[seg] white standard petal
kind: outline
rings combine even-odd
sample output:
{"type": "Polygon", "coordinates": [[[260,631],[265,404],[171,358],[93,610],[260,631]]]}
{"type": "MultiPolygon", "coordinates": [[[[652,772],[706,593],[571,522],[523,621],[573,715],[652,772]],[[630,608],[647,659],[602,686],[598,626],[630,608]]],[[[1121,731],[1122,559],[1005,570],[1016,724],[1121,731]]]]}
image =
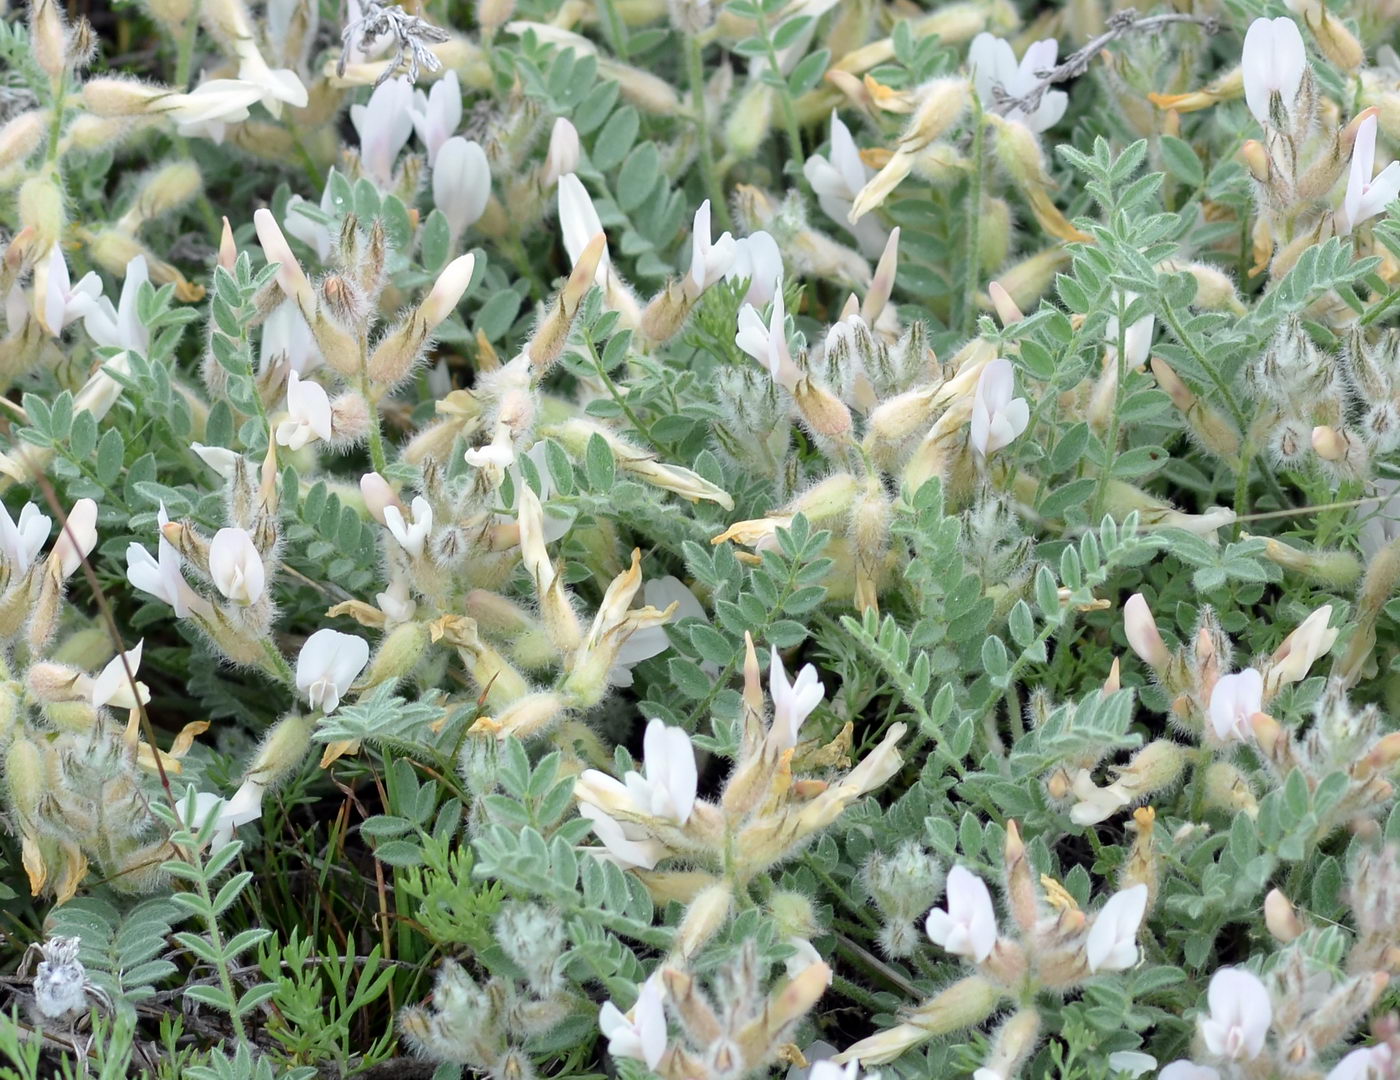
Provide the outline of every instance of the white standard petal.
{"type": "Polygon", "coordinates": [[[1145,912],[1148,892],[1146,884],[1138,884],[1114,894],[1096,916],[1086,942],[1086,955],[1090,972],[1123,971],[1135,964],[1138,956],[1136,936],[1145,912]]]}
{"type": "Polygon", "coordinates": [[[237,604],[245,606],[255,603],[264,593],[266,570],[250,534],[242,528],[225,527],[216,532],[209,546],[209,574],[215,585],[223,596],[237,604]]]}
{"type": "Polygon", "coordinates": [[[296,686],[312,706],[328,714],[334,711],[368,661],[370,648],[363,638],[324,628],[310,635],[299,653],[296,668],[296,686]]]}

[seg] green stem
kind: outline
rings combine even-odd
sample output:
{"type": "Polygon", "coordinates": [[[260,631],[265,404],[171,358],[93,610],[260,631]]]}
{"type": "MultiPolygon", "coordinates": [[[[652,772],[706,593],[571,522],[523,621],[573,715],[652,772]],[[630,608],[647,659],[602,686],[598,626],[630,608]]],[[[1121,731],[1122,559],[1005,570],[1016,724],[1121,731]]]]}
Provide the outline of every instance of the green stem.
{"type": "Polygon", "coordinates": [[[761,38],[765,48],[770,67],[768,74],[772,80],[769,84],[778,96],[790,149],[791,162],[796,168],[795,176],[802,186],[806,187],[805,177],[802,171],[802,164],[805,159],[795,108],[774,47],[766,15],[760,5],[756,17],[761,38]]]}
{"type": "Polygon", "coordinates": [[[1101,466],[1089,521],[1101,520],[1108,484],[1113,474],[1112,464],[1117,455],[1117,446],[1120,428],[1120,418],[1126,374],[1125,354],[1127,329],[1125,316],[1126,306],[1123,296],[1120,292],[1117,296],[1117,320],[1118,330],[1114,361],[1116,367],[1113,406],[1109,420],[1109,427],[1104,446],[1104,461],[1101,466]]]}
{"type": "MultiPolygon", "coordinates": [[[[216,967],[221,987],[228,1001],[230,1015],[235,1037],[240,1044],[248,1044],[249,1040],[244,1026],[232,977],[225,955],[225,946],[217,916],[213,914],[214,902],[201,863],[200,872],[193,880],[206,911],[210,913],[205,920],[212,948],[217,956],[216,967]]],[[[191,863],[200,856],[192,855],[191,863]]]]}
{"type": "Polygon", "coordinates": [[[608,374],[600,354],[590,334],[585,336],[595,369],[609,394],[627,418],[637,433],[656,449],[650,430],[635,413],[608,374]]]}
{"type": "Polygon", "coordinates": [[[689,82],[700,144],[699,154],[702,177],[711,202],[713,212],[722,230],[732,231],[733,225],[729,210],[715,165],[709,119],[705,103],[703,66],[700,42],[695,34],[684,34],[689,82]]]}
{"type": "Polygon", "coordinates": [[[977,310],[976,295],[980,279],[980,219],[985,155],[983,114],[980,99],[973,93],[973,138],[971,172],[966,213],[967,221],[965,264],[963,334],[970,334],[974,328],[977,310]]]}

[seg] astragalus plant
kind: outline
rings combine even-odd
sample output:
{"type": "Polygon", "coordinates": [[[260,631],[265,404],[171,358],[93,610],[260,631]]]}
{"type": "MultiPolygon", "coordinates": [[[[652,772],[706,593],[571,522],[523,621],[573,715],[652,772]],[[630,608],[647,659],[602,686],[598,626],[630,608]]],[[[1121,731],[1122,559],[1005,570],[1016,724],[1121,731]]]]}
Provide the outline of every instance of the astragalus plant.
{"type": "Polygon", "coordinates": [[[579,1078],[900,1077],[1395,1080],[1400,1050],[1400,489],[1400,10],[1388,0],[1127,4],[884,0],[141,0],[110,8],[35,0],[0,23],[0,489],[0,1076],[579,1078]]]}

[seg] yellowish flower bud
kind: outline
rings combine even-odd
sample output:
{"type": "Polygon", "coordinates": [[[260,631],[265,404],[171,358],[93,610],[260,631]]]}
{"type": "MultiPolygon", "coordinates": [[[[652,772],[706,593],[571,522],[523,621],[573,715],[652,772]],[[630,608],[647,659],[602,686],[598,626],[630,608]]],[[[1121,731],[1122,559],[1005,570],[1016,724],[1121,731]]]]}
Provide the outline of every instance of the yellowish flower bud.
{"type": "Polygon", "coordinates": [[[1266,926],[1272,936],[1283,945],[1292,942],[1304,932],[1305,927],[1299,918],[1292,903],[1279,889],[1275,888],[1266,895],[1264,903],[1264,913],[1266,926]]]}
{"type": "Polygon", "coordinates": [[[43,140],[47,129],[49,115],[47,111],[35,109],[20,114],[0,128],[0,169],[24,161],[35,151],[43,140]]]}

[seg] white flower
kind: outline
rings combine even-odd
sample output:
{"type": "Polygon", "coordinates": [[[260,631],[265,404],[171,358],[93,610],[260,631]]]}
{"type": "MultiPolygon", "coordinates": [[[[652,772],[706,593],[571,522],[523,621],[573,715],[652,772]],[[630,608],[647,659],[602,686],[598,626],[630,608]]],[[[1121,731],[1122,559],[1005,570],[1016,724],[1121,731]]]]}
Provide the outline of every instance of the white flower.
{"type": "Polygon", "coordinates": [[[480,447],[470,448],[464,451],[464,460],[475,468],[482,469],[487,468],[506,469],[515,463],[515,454],[511,444],[494,442],[480,447]]]}
{"type": "Polygon", "coordinates": [[[249,533],[242,528],[226,527],[216,532],[209,546],[209,573],[216,587],[223,596],[242,606],[252,605],[263,595],[266,575],[264,563],[249,533]]]}
{"type": "Polygon", "coordinates": [[[1387,1044],[1382,1043],[1371,1046],[1358,1048],[1348,1053],[1328,1072],[1326,1080],[1381,1080],[1390,1075],[1390,1067],[1393,1055],[1391,1049],[1387,1044]]]}
{"type": "Polygon", "coordinates": [[[369,660],[369,646],[362,638],[323,627],[310,636],[301,649],[296,665],[296,686],[312,707],[326,714],[333,712],[369,660]]]}
{"type": "MultiPolygon", "coordinates": [[[[1155,316],[1150,313],[1133,322],[1123,334],[1126,364],[1130,367],[1139,367],[1148,362],[1155,328],[1155,316]]],[[[1119,337],[1119,320],[1115,314],[1108,319],[1105,328],[1105,337],[1109,348],[1115,356],[1119,337]]],[[[1137,294],[1125,291],[1121,299],[1125,311],[1137,298],[1137,294]]]]}
{"type": "Polygon", "coordinates": [[[429,167],[435,166],[439,150],[456,131],[462,116],[462,97],[459,79],[456,71],[450,70],[425,93],[416,89],[413,94],[413,104],[409,111],[413,126],[426,151],[429,167]]]}
{"type": "Polygon", "coordinates": [[[412,619],[417,607],[416,602],[411,595],[408,583],[397,579],[389,584],[387,591],[376,594],[376,604],[390,623],[402,623],[412,619]]]}
{"type": "Polygon", "coordinates": [[[383,512],[387,529],[397,542],[411,557],[416,558],[422,555],[426,540],[433,527],[433,513],[431,505],[421,496],[416,496],[411,503],[412,521],[407,521],[400,507],[394,504],[385,505],[383,512]]]}
{"type": "Polygon", "coordinates": [[[1152,1055],[1137,1051],[1118,1051],[1109,1054],[1108,1059],[1109,1067],[1115,1072],[1125,1074],[1133,1078],[1144,1075],[1157,1068],[1157,1061],[1152,1055]]]}
{"type": "Polygon", "coordinates": [[[1222,1058],[1234,1061],[1255,1059],[1261,1053],[1272,1019],[1272,1005],[1267,989],[1258,977],[1240,968],[1226,967],[1215,971],[1208,988],[1209,1014],[1200,1018],[1200,1033],[1210,1053],[1222,1058]]]}
{"type": "Polygon", "coordinates": [[[209,846],[210,854],[216,853],[232,840],[234,831],[237,827],[258,819],[261,815],[263,797],[267,786],[250,778],[244,780],[233,796],[227,799],[202,792],[196,794],[195,825],[201,829],[211,815],[217,815],[209,846]]]}
{"type": "Polygon", "coordinates": [[[11,580],[16,580],[25,575],[33,564],[51,532],[51,519],[41,513],[38,506],[32,502],[27,502],[21,510],[17,524],[11,517],[7,509],[0,503],[0,552],[7,562],[11,580]]]}
{"type": "Polygon", "coordinates": [[[599,1029],[608,1040],[608,1051],[615,1057],[623,1057],[643,1061],[649,1069],[655,1069],[666,1052],[668,1037],[661,984],[658,975],[653,975],[641,987],[635,1005],[629,1014],[625,1014],[611,1001],[605,1002],[599,1012],[599,1029]]]}
{"type": "Polygon", "coordinates": [[[411,111],[413,103],[413,87],[405,77],[395,77],[384,82],[373,91],[367,104],[352,104],[350,111],[351,120],[359,139],[361,164],[366,174],[384,189],[392,184],[396,161],[413,130],[411,111]]]}
{"type": "Polygon", "coordinates": [[[776,646],[773,646],[770,660],[770,695],[773,705],[771,735],[778,749],[787,749],[795,746],[800,729],[807,718],[824,699],[825,690],[813,665],[807,664],[799,672],[796,679],[790,683],[776,646]]]}
{"type": "MultiPolygon", "coordinates": [[[[163,531],[158,531],[158,559],[151,556],[143,546],[134,542],[129,545],[127,552],[127,579],[134,588],[147,593],[170,605],[178,618],[186,618],[191,611],[190,599],[196,597],[181,574],[181,557],[173,545],[165,538],[163,531]]],[[[159,506],[157,518],[159,530],[170,522],[163,503],[159,506]]]]}
{"type": "Polygon", "coordinates": [[[792,360],[786,336],[786,316],[781,288],[778,289],[773,299],[769,320],[766,324],[753,305],[745,304],[738,316],[738,328],[735,340],[737,347],[765,366],[774,382],[790,391],[794,390],[801,378],[801,373],[792,360]]]}
{"type": "Polygon", "coordinates": [[[150,699],[149,689],[139,681],[135,682],[136,694],[132,689],[132,682],[141,662],[143,641],[138,641],[135,647],[113,658],[90,683],[90,701],[95,709],[108,705],[121,709],[133,709],[138,707],[138,695],[140,704],[147,704],[150,699]]]}
{"type": "Polygon", "coordinates": [[[1400,193],[1400,162],[1392,161],[1378,175],[1374,175],[1375,151],[1378,121],[1374,112],[1362,122],[1358,130],[1352,153],[1347,187],[1343,204],[1339,232],[1348,233],[1358,224],[1382,212],[1400,193]]]}
{"type": "Polygon", "coordinates": [[[70,324],[91,311],[102,291],[101,281],[95,272],[88,272],[76,285],[72,285],[66,261],[58,244],[54,243],[41,261],[45,264],[35,268],[35,312],[43,328],[56,337],[70,324]]]}
{"type": "Polygon", "coordinates": [[[989,892],[983,880],[959,864],[949,872],[946,885],[946,910],[935,908],[927,916],[926,931],[930,939],[950,953],[968,957],[979,963],[991,954],[997,939],[996,917],[989,892]]]}
{"type": "Polygon", "coordinates": [[[887,234],[876,215],[865,215],[853,226],[848,218],[856,196],[874,174],[861,158],[850,131],[833,109],[831,118],[830,159],[815,153],[804,162],[804,174],[812,188],[824,213],[856,238],[859,247],[866,256],[878,256],[885,246],[887,234]]]}
{"type": "Polygon", "coordinates": [[[190,92],[164,95],[155,100],[149,110],[165,114],[176,124],[182,135],[206,135],[218,141],[222,141],[225,124],[247,120],[249,107],[262,99],[264,88],[240,79],[215,79],[202,82],[190,92]]]}
{"type": "Polygon", "coordinates": [[[1227,742],[1232,740],[1247,741],[1252,733],[1250,718],[1262,709],[1263,675],[1252,667],[1219,678],[1212,691],[1209,704],[1209,716],[1213,730],[1219,739],[1227,742]]]}
{"type": "Polygon", "coordinates": [[[732,264],[734,256],[734,241],[730,233],[725,232],[715,241],[711,242],[711,204],[707,198],[695,213],[693,221],[691,262],[687,287],[697,296],[725,275],[732,264]]]}
{"type": "MultiPolygon", "coordinates": [[[[581,774],[574,790],[581,809],[591,807],[604,814],[620,813],[624,816],[651,817],[683,825],[689,820],[696,801],[698,774],[691,737],[681,728],[667,726],[657,718],[647,724],[643,746],[643,771],[628,770],[621,782],[598,770],[588,769],[581,774]]],[[[595,830],[607,844],[604,831],[595,830]]]]}
{"type": "MultiPolygon", "coordinates": [[[[302,210],[302,206],[311,205],[298,195],[293,195],[287,205],[287,215],[284,223],[286,232],[296,237],[313,249],[322,263],[326,262],[333,250],[335,239],[329,226],[313,218],[302,210]]],[[[334,218],[335,203],[331,184],[328,177],[318,208],[329,217],[334,218]]]]}
{"type": "Polygon", "coordinates": [[[1041,133],[1058,122],[1066,110],[1068,99],[1066,92],[1047,89],[1029,114],[1020,104],[999,103],[995,90],[999,85],[1009,99],[1022,100],[1043,82],[1037,72],[1050,70],[1056,66],[1058,46],[1054,39],[1041,40],[1028,46],[1018,66],[1011,44],[983,31],[974,38],[969,51],[969,63],[978,95],[984,108],[1002,115],[1036,133],[1041,133]]]}
{"type": "Polygon", "coordinates": [[[137,310],[137,302],[141,286],[150,279],[145,255],[137,255],[128,262],[118,303],[115,308],[105,296],[99,295],[84,316],[84,327],[91,338],[99,345],[127,350],[146,356],[149,351],[149,330],[141,323],[137,310]]]}
{"type": "Polygon", "coordinates": [[[1133,801],[1133,796],[1124,790],[1120,782],[1101,787],[1094,783],[1091,772],[1087,769],[1080,769],[1075,775],[1070,788],[1078,801],[1070,809],[1070,818],[1073,823],[1080,826],[1096,824],[1111,817],[1133,801]]]}
{"type": "Polygon", "coordinates": [[[1137,962],[1138,954],[1136,936],[1145,913],[1148,891],[1146,885],[1141,883],[1113,894],[1095,917],[1086,941],[1086,956],[1090,972],[1125,970],[1137,962]]]}
{"type": "Polygon", "coordinates": [[[1305,678],[1313,663],[1328,652],[1338,637],[1339,629],[1329,628],[1332,606],[1328,603],[1313,611],[1281,644],[1272,656],[1266,675],[1265,688],[1271,694],[1284,684],[1300,681],[1305,678]]]}
{"type": "Polygon", "coordinates": [[[576,128],[566,117],[559,117],[554,122],[544,163],[543,184],[546,188],[554,186],[563,175],[575,172],[580,159],[580,139],[576,128]]]}
{"type": "Polygon", "coordinates": [[[1188,1060],[1183,1059],[1168,1064],[1162,1068],[1158,1075],[1158,1080],[1220,1080],[1220,1073],[1212,1067],[1198,1065],[1188,1060]]]}
{"type": "Polygon", "coordinates": [[[652,869],[666,853],[665,846],[650,836],[645,827],[632,823],[620,823],[598,807],[588,802],[580,802],[579,807],[580,816],[590,821],[594,833],[604,846],[603,852],[594,852],[624,868],[652,869]]]}
{"type": "Polygon", "coordinates": [[[68,513],[50,553],[49,561],[58,567],[58,572],[64,580],[70,577],[79,567],[96,545],[98,506],[92,498],[83,498],[76,501],[68,513]]]}
{"type": "Polygon", "coordinates": [[[735,240],[731,265],[725,276],[725,280],[746,280],[749,284],[744,299],[746,303],[761,306],[771,301],[778,293],[784,267],[781,252],[774,238],[769,233],[761,230],[735,240]]]}
{"type": "MultiPolygon", "coordinates": [[[[637,628],[617,650],[613,667],[609,674],[609,684],[618,687],[633,686],[632,668],[643,661],[660,654],[670,647],[670,640],[663,625],[637,628]]],[[[663,611],[673,602],[679,606],[672,623],[688,618],[698,618],[708,622],[708,616],[697,598],[683,582],[673,576],[648,580],[643,587],[643,601],[647,605],[663,611]]],[[[545,524],[545,539],[549,542],[560,538],[563,534],[551,535],[551,526],[557,522],[546,513],[545,524]]],[[[712,674],[717,674],[715,667],[707,662],[700,666],[712,674]]],[[[542,481],[547,471],[541,466],[542,481]]]]}
{"type": "Polygon", "coordinates": [[[971,445],[980,457],[984,457],[1006,446],[1026,430],[1029,420],[1029,408],[1025,399],[1014,397],[1014,368],[1007,359],[997,358],[988,363],[981,373],[975,392],[970,431],[971,445]]]}
{"type": "Polygon", "coordinates": [[[289,69],[271,69],[253,39],[251,26],[243,26],[234,41],[234,52],[240,62],[238,79],[259,88],[262,104],[274,118],[280,118],[282,103],[298,108],[306,107],[309,99],[307,89],[295,72],[289,69]]]}
{"type": "Polygon", "coordinates": [[[453,236],[459,236],[483,215],[491,194],[491,173],[485,153],[479,144],[459,136],[453,136],[445,141],[438,153],[432,176],[433,203],[446,216],[453,236]]]}
{"type": "MultiPolygon", "coordinates": [[[[292,373],[304,377],[324,364],[324,357],[307,322],[294,300],[288,299],[278,304],[262,325],[260,347],[260,371],[266,371],[270,365],[284,356],[292,373]]],[[[292,223],[295,219],[309,224],[309,219],[288,214],[288,231],[292,231],[292,223]]]]}
{"type": "MultiPolygon", "coordinates": [[[[557,196],[560,228],[563,242],[572,266],[577,263],[583,251],[596,235],[604,231],[591,198],[581,180],[572,172],[559,177],[557,196]]],[[[610,262],[610,255],[606,244],[595,274],[595,284],[606,289],[610,262]]]]}
{"type": "Polygon", "coordinates": [[[207,446],[198,442],[191,442],[191,450],[201,459],[203,463],[226,479],[231,478],[241,457],[237,452],[220,447],[207,446]]]}
{"type": "Polygon", "coordinates": [[[295,370],[289,372],[286,393],[287,418],[276,426],[275,441],[295,451],[318,439],[329,440],[332,436],[332,410],[327,392],[319,383],[309,380],[302,380],[295,370]]]}
{"type": "Polygon", "coordinates": [[[1251,23],[1244,40],[1241,64],[1246,102],[1259,124],[1266,128],[1278,127],[1275,123],[1274,94],[1278,95],[1282,118],[1291,125],[1307,63],[1305,46],[1297,26],[1290,18],[1280,17],[1275,19],[1257,18],[1251,23]]]}
{"type": "Polygon", "coordinates": [[[628,792],[645,813],[683,825],[688,821],[696,799],[698,776],[693,746],[689,734],[679,727],[669,727],[656,718],[648,722],[644,737],[644,773],[629,771],[623,779],[628,792]]]}

